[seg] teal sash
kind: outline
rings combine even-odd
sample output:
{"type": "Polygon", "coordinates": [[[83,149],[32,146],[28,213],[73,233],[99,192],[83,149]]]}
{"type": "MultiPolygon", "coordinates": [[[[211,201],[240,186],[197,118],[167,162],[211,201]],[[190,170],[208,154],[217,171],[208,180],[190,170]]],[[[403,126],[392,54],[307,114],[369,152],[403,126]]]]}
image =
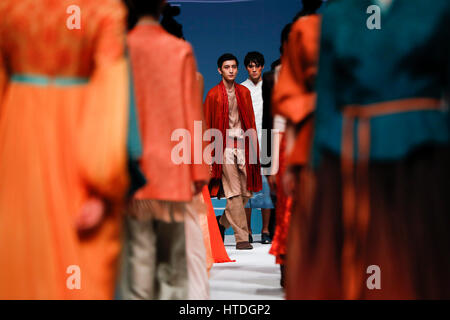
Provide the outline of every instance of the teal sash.
{"type": "Polygon", "coordinates": [[[51,86],[49,85],[64,87],[68,86],[83,85],[87,84],[90,80],[88,78],[74,77],[50,77],[41,75],[21,74],[13,74],[10,79],[11,82],[22,83],[30,84],[38,86],[51,86]]]}

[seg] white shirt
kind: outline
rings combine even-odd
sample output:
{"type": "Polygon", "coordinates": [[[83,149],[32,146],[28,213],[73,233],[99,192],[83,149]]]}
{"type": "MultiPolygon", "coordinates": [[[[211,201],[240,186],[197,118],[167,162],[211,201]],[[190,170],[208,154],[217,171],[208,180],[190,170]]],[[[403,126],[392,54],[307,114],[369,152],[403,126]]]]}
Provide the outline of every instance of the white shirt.
{"type": "Polygon", "coordinates": [[[255,118],[256,128],[260,147],[261,149],[262,135],[263,108],[262,86],[263,80],[259,81],[256,85],[249,79],[248,79],[241,84],[250,90],[255,118]]]}

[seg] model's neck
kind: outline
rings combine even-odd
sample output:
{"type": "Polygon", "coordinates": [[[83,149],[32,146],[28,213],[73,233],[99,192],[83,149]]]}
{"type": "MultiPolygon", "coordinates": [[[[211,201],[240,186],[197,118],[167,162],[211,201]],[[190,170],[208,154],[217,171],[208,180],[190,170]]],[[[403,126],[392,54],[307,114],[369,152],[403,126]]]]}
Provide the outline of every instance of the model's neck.
{"type": "Polygon", "coordinates": [[[261,80],[262,82],[262,76],[260,76],[260,77],[256,79],[250,78],[249,79],[254,83],[252,84],[257,85],[261,80]]]}
{"type": "Polygon", "coordinates": [[[226,89],[231,90],[233,87],[234,89],[234,81],[230,81],[225,79],[223,79],[223,82],[226,88],[226,89]]]}
{"type": "Polygon", "coordinates": [[[149,16],[144,16],[140,18],[139,19],[137,24],[140,25],[158,25],[159,23],[159,22],[155,17],[151,16],[147,15],[149,16]]]}

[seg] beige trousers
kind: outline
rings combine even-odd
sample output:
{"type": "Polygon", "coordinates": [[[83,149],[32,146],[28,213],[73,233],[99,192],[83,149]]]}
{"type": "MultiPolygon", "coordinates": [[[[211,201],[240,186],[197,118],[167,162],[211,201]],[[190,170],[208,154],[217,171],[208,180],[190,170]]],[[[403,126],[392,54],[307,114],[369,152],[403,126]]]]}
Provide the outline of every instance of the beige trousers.
{"type": "MultiPolygon", "coordinates": [[[[167,222],[155,219],[160,213],[149,212],[149,214],[138,219],[131,215],[126,216],[126,231],[122,266],[121,297],[128,300],[184,300],[188,298],[188,277],[186,253],[185,222],[167,222]]],[[[168,206],[169,211],[173,210],[171,202],[165,202],[164,206],[168,206]]],[[[181,203],[173,203],[178,209],[181,203]]],[[[158,204],[148,208],[159,208],[158,204]]]]}
{"type": "Polygon", "coordinates": [[[199,222],[199,215],[205,215],[207,210],[201,199],[202,194],[195,196],[192,202],[186,206],[185,223],[186,247],[188,282],[188,300],[205,300],[209,299],[209,280],[207,271],[206,252],[203,234],[199,222]]]}
{"type": "Polygon", "coordinates": [[[226,228],[232,227],[235,235],[236,243],[247,241],[248,243],[249,234],[245,210],[244,208],[249,199],[248,197],[244,197],[239,195],[227,199],[226,207],[224,213],[221,218],[219,222],[226,228]]]}

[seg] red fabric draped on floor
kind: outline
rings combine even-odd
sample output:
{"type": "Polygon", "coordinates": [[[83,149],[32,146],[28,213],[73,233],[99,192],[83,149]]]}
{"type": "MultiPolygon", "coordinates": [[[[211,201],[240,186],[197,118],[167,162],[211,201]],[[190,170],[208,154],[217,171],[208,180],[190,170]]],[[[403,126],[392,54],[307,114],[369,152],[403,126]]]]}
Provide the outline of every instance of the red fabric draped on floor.
{"type": "Polygon", "coordinates": [[[224,244],[221,237],[213,207],[209,192],[207,187],[203,187],[203,195],[205,203],[207,207],[207,213],[208,227],[210,239],[212,255],[215,264],[216,263],[235,262],[235,260],[231,260],[226,252],[224,244]]]}

